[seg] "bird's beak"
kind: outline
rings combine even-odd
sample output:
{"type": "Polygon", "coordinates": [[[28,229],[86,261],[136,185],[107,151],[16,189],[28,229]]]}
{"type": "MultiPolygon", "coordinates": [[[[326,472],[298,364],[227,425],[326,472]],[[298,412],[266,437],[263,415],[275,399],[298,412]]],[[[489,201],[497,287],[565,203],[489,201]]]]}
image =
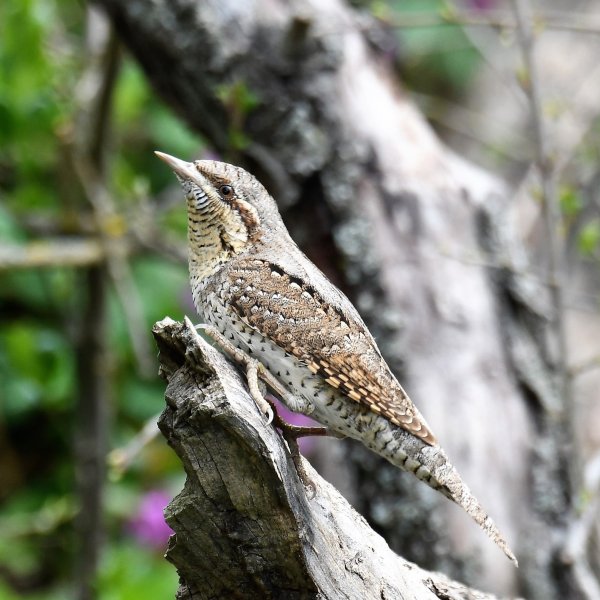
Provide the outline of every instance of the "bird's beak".
{"type": "Polygon", "coordinates": [[[193,163],[188,163],[170,155],[159,151],[155,151],[155,154],[169,166],[173,171],[177,175],[183,179],[190,180],[197,182],[199,178],[199,174],[193,163]]]}

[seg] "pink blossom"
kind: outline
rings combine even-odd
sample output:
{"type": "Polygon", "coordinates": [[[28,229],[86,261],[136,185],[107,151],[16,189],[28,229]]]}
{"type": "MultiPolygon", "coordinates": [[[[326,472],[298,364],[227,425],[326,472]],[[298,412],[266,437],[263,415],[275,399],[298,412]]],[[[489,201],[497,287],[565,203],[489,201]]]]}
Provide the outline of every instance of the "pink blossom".
{"type": "Polygon", "coordinates": [[[495,0],[469,0],[468,4],[469,4],[471,8],[484,12],[491,9],[495,8],[497,1],[495,0]]]}
{"type": "Polygon", "coordinates": [[[171,499],[171,495],[163,490],[151,490],[144,495],[141,500],[137,510],[137,514],[127,523],[127,529],[137,541],[154,549],[161,550],[165,550],[169,537],[173,532],[166,522],[163,515],[164,509],[171,499]]]}

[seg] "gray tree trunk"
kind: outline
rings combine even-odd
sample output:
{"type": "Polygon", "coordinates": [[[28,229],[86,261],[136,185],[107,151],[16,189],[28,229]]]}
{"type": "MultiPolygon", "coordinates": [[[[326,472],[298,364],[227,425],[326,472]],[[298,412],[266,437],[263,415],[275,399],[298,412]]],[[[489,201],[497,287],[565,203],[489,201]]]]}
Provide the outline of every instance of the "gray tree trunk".
{"type": "Polygon", "coordinates": [[[407,97],[375,43],[379,30],[340,0],[205,0],[96,0],[106,9],[121,37],[143,67],[157,92],[196,130],[204,134],[226,161],[241,163],[258,176],[278,200],[293,236],[313,259],[355,302],[377,339],[384,354],[463,477],[512,543],[522,567],[518,572],[457,508],[356,444],[347,443],[341,461],[345,487],[357,508],[396,551],[427,568],[436,568],[475,585],[506,594],[521,591],[533,599],[576,598],[578,592],[568,569],[559,559],[564,530],[571,506],[567,435],[544,344],[544,326],[549,311],[546,290],[524,275],[528,265],[503,214],[510,195],[502,183],[444,148],[407,97]],[[243,100],[248,90],[259,102],[243,100]]]}

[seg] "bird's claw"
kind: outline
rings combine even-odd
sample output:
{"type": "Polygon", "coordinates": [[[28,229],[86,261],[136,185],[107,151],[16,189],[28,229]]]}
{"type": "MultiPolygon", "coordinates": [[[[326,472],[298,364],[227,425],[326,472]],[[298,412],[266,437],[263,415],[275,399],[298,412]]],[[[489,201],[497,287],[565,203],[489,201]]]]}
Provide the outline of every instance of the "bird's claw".
{"type": "Polygon", "coordinates": [[[273,422],[274,418],[274,412],[270,405],[268,405],[265,412],[263,413],[266,415],[267,419],[267,425],[269,425],[273,422]]]}
{"type": "Polygon", "coordinates": [[[274,420],[274,411],[272,405],[261,395],[255,397],[254,394],[251,394],[260,411],[266,418],[266,425],[270,425],[274,420]]]}
{"type": "Polygon", "coordinates": [[[275,406],[266,399],[260,388],[259,378],[261,379],[287,400],[288,404],[298,411],[307,414],[314,410],[314,406],[296,398],[287,391],[278,380],[274,378],[261,362],[247,355],[223,336],[215,327],[207,324],[192,325],[186,316],[186,324],[191,325],[195,332],[201,331],[216,342],[238,362],[245,365],[247,382],[250,394],[262,415],[266,416],[266,425],[274,423],[276,427],[280,429],[288,445],[292,459],[299,477],[307,489],[310,498],[314,497],[316,490],[316,486],[305,470],[297,441],[299,437],[306,435],[328,435],[328,430],[322,427],[302,427],[288,424],[277,414],[275,406]]]}

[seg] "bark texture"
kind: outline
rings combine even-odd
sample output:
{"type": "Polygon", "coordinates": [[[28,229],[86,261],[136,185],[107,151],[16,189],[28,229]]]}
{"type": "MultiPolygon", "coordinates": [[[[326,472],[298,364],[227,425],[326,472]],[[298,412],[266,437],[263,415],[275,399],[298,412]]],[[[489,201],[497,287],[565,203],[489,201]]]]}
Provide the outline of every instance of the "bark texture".
{"type": "Polygon", "coordinates": [[[220,598],[280,598],[285,600],[307,598],[373,600],[404,598],[420,600],[494,599],[491,595],[475,591],[440,574],[427,572],[397,556],[337,491],[305,463],[315,487],[314,494],[308,492],[298,477],[284,442],[272,426],[266,425],[235,368],[216,350],[199,337],[193,328],[167,318],[154,326],[154,335],[159,347],[160,373],[168,382],[166,393],[167,406],[159,421],[160,429],[182,461],[187,474],[185,487],[166,509],[167,520],[175,532],[166,556],[176,566],[181,578],[177,597],[189,599],[220,598]]]}
{"type": "MultiPolygon", "coordinates": [[[[506,594],[521,590],[533,599],[577,598],[569,569],[559,559],[562,536],[571,505],[564,410],[553,386],[551,359],[545,349],[544,328],[549,308],[545,289],[527,276],[527,262],[504,215],[509,196],[504,184],[445,149],[403,92],[378,46],[379,29],[340,0],[204,0],[96,0],[108,12],[118,32],[165,101],[209,141],[226,160],[240,163],[258,176],[278,200],[292,234],[312,259],[350,296],[372,330],[388,362],[433,429],[457,469],[514,547],[522,568],[518,573],[460,511],[357,445],[349,444],[335,472],[345,474],[344,486],[357,508],[394,548],[425,567],[445,570],[474,584],[506,594]],[[241,90],[251,93],[259,103],[243,101],[241,90]]],[[[324,463],[341,453],[331,451],[324,463]]]]}

